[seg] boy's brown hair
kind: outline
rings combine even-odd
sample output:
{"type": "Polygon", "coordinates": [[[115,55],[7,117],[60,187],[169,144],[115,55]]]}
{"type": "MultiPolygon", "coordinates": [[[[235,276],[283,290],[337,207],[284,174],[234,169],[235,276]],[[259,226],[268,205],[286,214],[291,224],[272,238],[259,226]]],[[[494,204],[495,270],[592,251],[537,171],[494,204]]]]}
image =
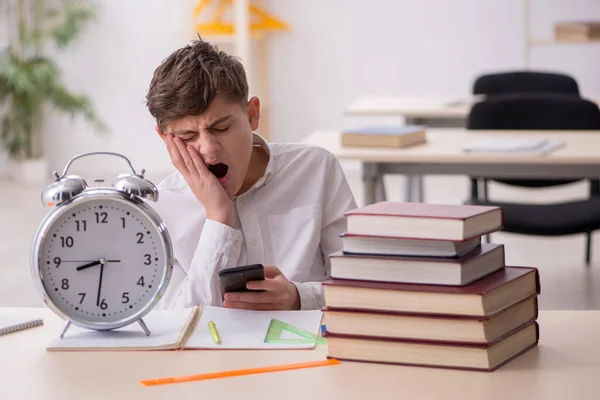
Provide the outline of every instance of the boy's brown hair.
{"type": "Polygon", "coordinates": [[[175,51],[164,60],[155,71],[146,98],[146,103],[150,113],[156,120],[158,128],[162,132],[165,125],[175,120],[192,115],[198,115],[205,111],[218,93],[225,93],[230,100],[245,105],[248,100],[248,84],[245,71],[242,64],[234,57],[218,49],[209,43],[204,41],[200,37],[184,47],[175,51]]]}

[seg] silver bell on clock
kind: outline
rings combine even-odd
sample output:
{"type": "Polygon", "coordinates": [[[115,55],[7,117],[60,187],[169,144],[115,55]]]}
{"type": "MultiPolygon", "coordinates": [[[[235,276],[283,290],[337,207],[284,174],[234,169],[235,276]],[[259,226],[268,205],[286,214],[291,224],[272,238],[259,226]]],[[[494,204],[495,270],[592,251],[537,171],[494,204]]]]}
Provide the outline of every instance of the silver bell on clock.
{"type": "Polygon", "coordinates": [[[66,321],[61,338],[72,324],[88,329],[101,330],[112,330],[137,322],[148,336],[151,332],[142,319],[158,302],[168,286],[172,272],[172,244],[165,225],[158,215],[146,202],[158,200],[158,191],[155,185],[144,178],[144,169],[137,173],[128,159],[121,154],[108,152],[94,152],[78,155],[69,160],[62,174],[54,173],[56,180],[44,189],[41,196],[43,204],[51,209],[41,222],[35,235],[31,250],[31,268],[35,284],[43,299],[50,309],[66,321]],[[109,155],[121,157],[126,160],[134,174],[119,174],[108,187],[89,187],[84,179],[75,175],[66,175],[71,163],[77,159],[93,155],[109,155]]]}

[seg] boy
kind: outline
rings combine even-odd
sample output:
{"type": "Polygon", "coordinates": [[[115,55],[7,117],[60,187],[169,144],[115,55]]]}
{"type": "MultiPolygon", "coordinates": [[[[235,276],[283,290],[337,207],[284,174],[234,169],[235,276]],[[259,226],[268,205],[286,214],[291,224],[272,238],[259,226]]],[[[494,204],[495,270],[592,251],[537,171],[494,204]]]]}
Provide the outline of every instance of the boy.
{"type": "Polygon", "coordinates": [[[164,221],[173,241],[174,266],[172,279],[159,307],[164,308],[186,307],[201,304],[256,310],[297,309],[318,309],[324,306],[321,282],[328,278],[329,264],[328,255],[341,249],[340,235],[346,228],[344,212],[357,207],[340,165],[334,156],[323,149],[296,144],[270,144],[253,132],[259,127],[260,103],[257,97],[248,98],[248,85],[243,67],[236,59],[200,39],[172,53],[156,70],[147,93],[147,107],[157,123],[156,129],[165,144],[172,163],[177,170],[159,185],[159,201],[153,206],[164,221]],[[265,264],[265,280],[247,283],[249,289],[263,291],[227,293],[223,301],[219,288],[218,273],[221,269],[256,263],[265,264]]]}

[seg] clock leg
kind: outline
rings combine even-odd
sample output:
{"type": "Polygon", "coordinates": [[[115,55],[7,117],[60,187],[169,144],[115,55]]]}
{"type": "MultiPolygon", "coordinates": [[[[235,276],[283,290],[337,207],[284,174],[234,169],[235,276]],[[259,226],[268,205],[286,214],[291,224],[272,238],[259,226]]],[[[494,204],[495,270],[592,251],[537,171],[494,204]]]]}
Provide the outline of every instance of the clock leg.
{"type": "Polygon", "coordinates": [[[138,318],[138,322],[146,334],[146,336],[149,336],[151,333],[147,327],[145,323],[141,317],[139,320],[138,318]]]}
{"type": "Polygon", "coordinates": [[[64,336],[67,331],[70,327],[71,325],[71,321],[67,321],[60,335],[60,337],[62,340],[64,336]]]}

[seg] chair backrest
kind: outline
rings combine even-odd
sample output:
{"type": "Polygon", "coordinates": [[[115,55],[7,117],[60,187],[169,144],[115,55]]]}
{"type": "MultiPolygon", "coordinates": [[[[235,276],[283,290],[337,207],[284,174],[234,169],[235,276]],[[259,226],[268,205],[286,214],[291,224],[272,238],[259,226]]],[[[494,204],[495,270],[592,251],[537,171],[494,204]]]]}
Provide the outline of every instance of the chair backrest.
{"type": "Polygon", "coordinates": [[[600,130],[600,110],[597,104],[588,100],[577,97],[554,94],[522,93],[489,97],[473,105],[468,116],[467,129],[504,130],[600,130]]]}
{"type": "MultiPolygon", "coordinates": [[[[582,98],[564,95],[547,94],[523,93],[510,95],[494,96],[473,105],[469,114],[467,124],[468,129],[494,130],[600,130],[600,110],[597,104],[582,98]]],[[[536,180],[528,179],[489,179],[513,186],[530,187],[544,187],[562,185],[581,180],[574,179],[536,180]]],[[[596,197],[600,192],[600,183],[593,179],[590,194],[596,197]]]]}
{"type": "Polygon", "coordinates": [[[473,85],[473,94],[495,95],[499,94],[529,92],[558,93],[579,95],[579,88],[575,79],[565,74],[548,72],[534,71],[509,71],[511,72],[492,73],[479,76],[475,81],[473,85]]]}

